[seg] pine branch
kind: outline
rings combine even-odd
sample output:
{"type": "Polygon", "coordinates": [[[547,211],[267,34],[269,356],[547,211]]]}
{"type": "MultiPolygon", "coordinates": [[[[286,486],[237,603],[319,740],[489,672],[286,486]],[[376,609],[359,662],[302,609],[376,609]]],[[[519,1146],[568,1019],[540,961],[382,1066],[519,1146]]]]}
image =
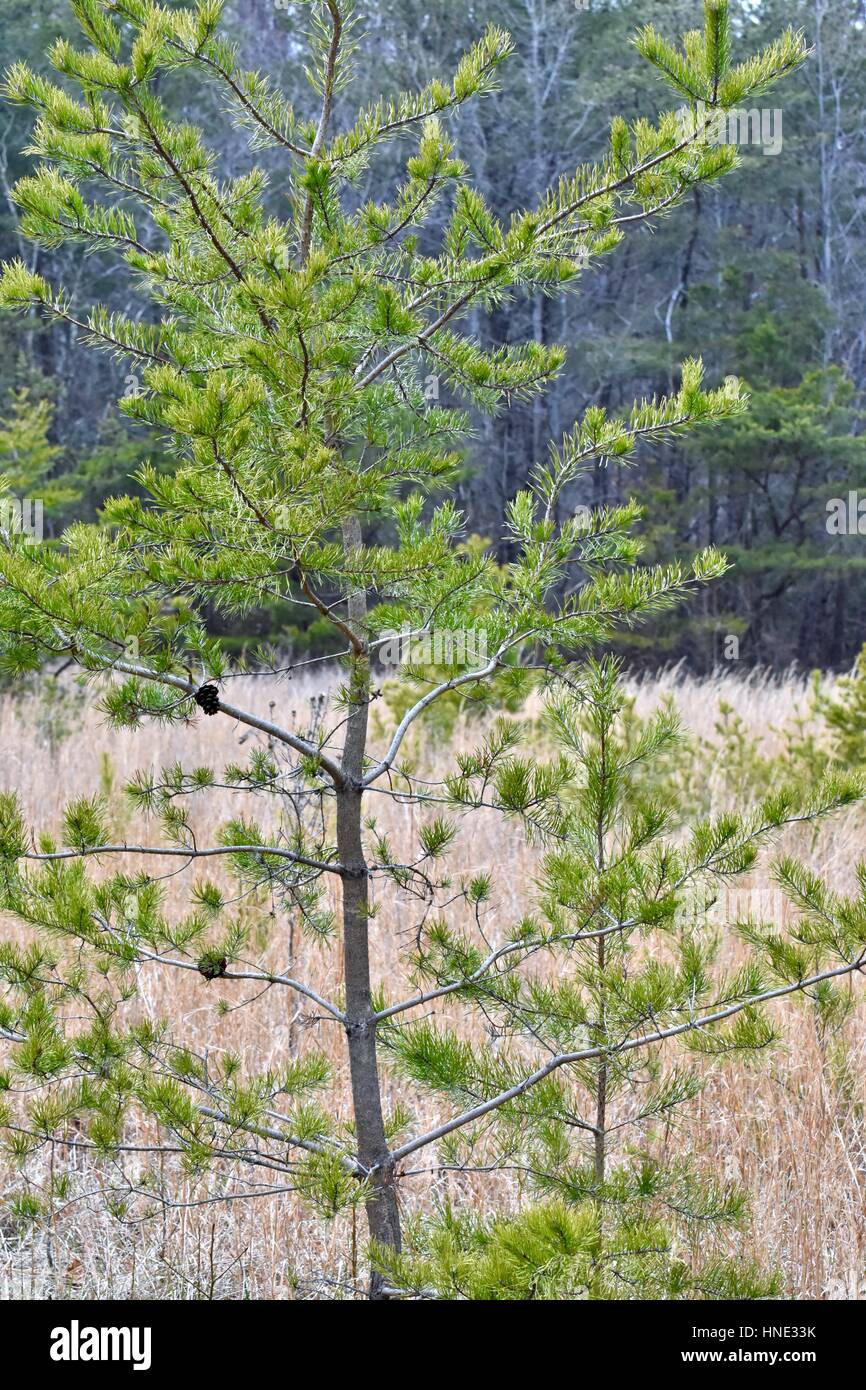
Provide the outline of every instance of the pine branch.
{"type": "MultiPolygon", "coordinates": [[[[324,769],[335,783],[342,784],[342,775],[339,765],[314,744],[272,723],[228,703],[220,700],[220,712],[285,744],[314,761],[324,769]]],[[[118,660],[112,663],[113,670],[182,691],[188,696],[194,696],[198,688],[192,681],[163,672],[159,672],[134,663],[118,660]]]]}
{"type": "Polygon", "coordinates": [[[599,1058],[612,1058],[723,1022],[750,1008],[803,991],[825,981],[864,972],[865,953],[856,960],[819,973],[794,983],[781,986],[701,1017],[616,1044],[557,1055],[515,1085],[476,1107],[395,1149],[390,1157],[397,1164],[413,1153],[480,1119],[520,1096],[564,1066],[575,1064],[599,1058]]]}

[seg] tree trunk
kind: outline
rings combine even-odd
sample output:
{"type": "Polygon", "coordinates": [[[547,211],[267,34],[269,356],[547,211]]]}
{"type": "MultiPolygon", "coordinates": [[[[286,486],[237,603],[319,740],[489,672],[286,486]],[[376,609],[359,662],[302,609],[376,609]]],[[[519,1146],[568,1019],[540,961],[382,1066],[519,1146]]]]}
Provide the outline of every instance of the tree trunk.
{"type": "MultiPolygon", "coordinates": [[[[606,1130],[608,1066],[607,1058],[603,1055],[599,1059],[596,1086],[596,1102],[594,1156],[594,1165],[596,1185],[600,1189],[606,1178],[606,1130]]],[[[599,974],[603,975],[605,967],[605,940],[602,936],[597,943],[597,959],[599,974]]],[[[605,1011],[602,995],[601,1023],[602,1027],[602,1042],[607,1043],[607,1035],[605,1011]]]]}
{"type": "MultiPolygon", "coordinates": [[[[602,1193],[606,1175],[608,1060],[606,1054],[599,1056],[596,1076],[594,1154],[595,1198],[598,1226],[598,1236],[600,1260],[595,1267],[594,1296],[604,1298],[605,1240],[604,1203],[602,1193]]],[[[600,784],[596,831],[597,867],[600,876],[605,868],[605,825],[603,803],[607,778],[607,730],[603,721],[600,732],[600,784]]],[[[607,1046],[608,1034],[604,977],[606,966],[606,937],[600,936],[596,946],[596,957],[599,980],[597,1045],[607,1046]]]]}
{"type": "MultiPolygon", "coordinates": [[[[361,830],[363,794],[360,789],[366,745],[370,683],[369,662],[364,635],[366,595],[357,590],[348,597],[348,626],[364,643],[364,650],[351,658],[350,701],[342,763],[344,785],[337,793],[337,845],[340,862],[344,867],[342,911],[344,972],[346,999],[346,1029],[358,1157],[362,1166],[371,1172],[371,1194],[366,1207],[370,1236],[376,1243],[399,1251],[402,1240],[393,1166],[384,1126],[371,993],[369,950],[369,872],[364,855],[361,830]]],[[[346,526],[343,534],[347,553],[361,544],[360,525],[356,522],[346,526]]],[[[369,1297],[380,1300],[384,1295],[381,1275],[372,1274],[369,1297]]]]}

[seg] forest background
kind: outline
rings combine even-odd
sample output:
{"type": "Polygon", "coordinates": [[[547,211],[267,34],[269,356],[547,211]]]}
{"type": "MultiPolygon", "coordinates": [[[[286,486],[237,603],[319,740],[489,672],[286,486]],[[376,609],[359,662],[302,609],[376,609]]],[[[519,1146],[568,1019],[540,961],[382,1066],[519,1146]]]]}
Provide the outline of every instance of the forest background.
{"type": "MultiPolygon", "coordinates": [[[[564,512],[637,498],[645,508],[646,560],[665,561],[712,543],[727,553],[735,568],[688,608],[619,639],[629,666],[649,670],[684,657],[698,674],[733,660],[747,667],[848,669],[863,642],[866,512],[866,0],[733,0],[738,51],[751,52],[786,25],[802,26],[814,51],[811,60],[771,98],[772,106],[740,122],[740,175],[694,193],[668,218],[635,233],[568,297],[529,297],[488,314],[478,310],[471,328],[484,346],[535,339],[568,347],[567,367],[547,395],[477,422],[456,497],[472,530],[509,558],[502,522],[505,508],[547,448],[595,403],[615,413],[636,398],[674,390],[679,362],[700,351],[711,381],[735,373],[752,396],[748,416],[648,453],[638,473],[600,467],[561,498],[564,512]]],[[[700,24],[701,0],[502,0],[495,19],[514,36],[518,49],[505,90],[454,122],[458,151],[496,214],[531,204],[557,176],[604,152],[611,110],[630,120],[658,109],[660,83],[628,42],[638,25],[650,23],[669,33],[700,24]]],[[[74,325],[45,327],[35,316],[0,320],[0,466],[23,498],[40,500],[45,538],[56,537],[73,519],[94,520],[107,496],[122,491],[143,459],[161,460],[161,441],[124,418],[116,402],[144,389],[129,367],[92,353],[74,325]]],[[[489,20],[489,8],[469,0],[363,0],[361,19],[370,39],[356,55],[361,84],[352,101],[417,86],[451,66],[489,20]]],[[[0,118],[0,260],[21,256],[30,267],[73,290],[73,310],[99,301],[133,319],[146,315],[135,288],[110,261],[71,245],[50,252],[22,239],[9,189],[27,169],[28,112],[8,106],[0,118]]],[[[284,0],[231,0],[227,16],[244,64],[273,76],[302,110],[315,99],[303,74],[298,14],[284,0]]],[[[43,71],[48,43],[75,25],[64,0],[0,0],[2,52],[43,71]]],[[[322,619],[300,630],[296,613],[276,605],[248,616],[227,634],[240,652],[266,642],[300,655],[327,650],[333,634],[322,619]]],[[[191,87],[175,116],[225,132],[207,93],[191,87]]],[[[386,151],[361,193],[375,200],[395,176],[386,151]]],[[[219,151],[227,178],[243,158],[244,136],[219,151]]],[[[447,391],[431,376],[429,394],[447,404],[447,391]]],[[[282,192],[276,179],[270,193],[278,210],[282,192]]]]}

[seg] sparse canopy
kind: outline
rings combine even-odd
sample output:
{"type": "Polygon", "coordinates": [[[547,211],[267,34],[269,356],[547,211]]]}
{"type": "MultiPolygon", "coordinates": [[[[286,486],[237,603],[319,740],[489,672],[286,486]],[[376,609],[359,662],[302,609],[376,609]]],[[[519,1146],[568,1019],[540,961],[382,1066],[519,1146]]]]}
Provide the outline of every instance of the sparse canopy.
{"type": "MultiPolygon", "coordinates": [[[[142,0],[70,0],[86,44],[54,44],[55,83],[15,64],[6,76],[6,97],[34,108],[37,169],[14,188],[24,233],[47,247],[71,241],[118,261],[151,308],[150,321],[85,308],[19,261],[4,268],[0,303],[67,322],[139,373],[143,389],[120,405],[168,438],[177,463],[168,475],[145,469],[143,498],[112,499],[99,526],[71,526],[58,545],[35,546],[9,533],[0,556],[0,643],[4,668],[19,675],[68,660],[99,681],[100,704],[115,727],[226,716],[251,732],[249,761],[223,768],[178,766],[138,773],[128,793],[155,824],[146,844],[116,841],[98,797],[71,802],[61,831],[34,837],[11,793],[0,806],[4,907],[40,930],[31,946],[2,945],[2,1034],[11,1044],[4,1123],[22,1162],[80,1115],[90,1145],[122,1157],[132,1111],[155,1115],[196,1172],[218,1161],[264,1163],[327,1212],[365,1202],[377,1265],[372,1283],[521,1297],[502,1250],[524,1249],[538,1297],[582,1289],[607,1298],[650,1287],[671,1293],[767,1291],[764,1275],[716,1262],[697,1275],[669,1257],[671,1220],[732,1221],[743,1212],[739,1193],[696,1187],[683,1165],[606,1167],[614,1129],[646,1125],[695,1093],[695,1071],[650,1061],[654,1042],[681,1037],[704,1052],[765,1047],[770,1032],[757,1003],[860,968],[863,912],[845,903],[808,918],[796,944],[752,929],[754,960],[734,979],[713,971],[712,953],[679,909],[693,885],[743,872],[773,829],[845,805],[857,790],[838,781],[802,807],[780,792],[752,820],[705,823],[676,846],[663,808],[630,804],[629,770],[675,735],[658,720],[631,750],[618,741],[617,669],[579,660],[619,625],[641,621],[724,571],[722,556],[707,550],[687,565],[641,568],[631,505],[562,521],[562,489],[601,459],[632,464],[640,446],[743,411],[737,381],[706,390],[699,361],[685,362],[677,394],[639,403],[620,421],[595,408],[558,444],[508,510],[513,560],[503,568],[465,538],[449,491],[473,408],[491,411],[538,392],[565,366],[564,351],[530,342],[487,353],[467,329],[467,314],[530,290],[562,294],[629,233],[736,166],[735,149],[706,144],[700,120],[612,121],[610,151],[502,225],[483,203],[446,130],[450,113],[494,89],[511,40],[492,26],[447,80],[361,111],[350,128],[335,129],[334,96],[349,81],[356,31],[350,0],[294,5],[308,25],[316,112],[297,112],[220,37],[217,0],[168,10],[142,0]],[[328,1068],[313,1040],[265,1073],[229,1055],[218,1066],[192,1053],[171,1023],[130,1022],[138,968],[199,971],[203,992],[244,980],[283,988],[346,1033],[354,1121],[339,1125],[327,1100],[328,1068]],[[233,668],[203,614],[243,614],[273,598],[314,609],[337,633],[344,675],[332,715],[310,728],[232,702],[233,668]],[[411,1176],[405,1160],[423,1150],[463,1168],[518,1163],[550,1197],[509,1227],[480,1231],[451,1218],[424,1238],[433,1255],[403,1263],[397,1185],[411,1176]],[[481,929],[482,905],[498,892],[492,873],[455,887],[442,863],[461,817],[485,806],[518,819],[546,851],[539,910],[491,945],[481,929]],[[548,693],[550,756],[522,751],[523,725],[503,718],[440,786],[417,780],[403,754],[410,729],[453,691],[496,704],[538,681],[548,693]],[[404,668],[405,711],[380,747],[367,746],[377,647],[396,629],[472,633],[486,660],[404,668]],[[210,82],[269,164],[223,180],[201,131],[170,119],[160,93],[165,83],[210,82]],[[405,956],[413,994],[373,993],[368,928],[382,892],[398,889],[418,906],[418,934],[405,956]],[[447,1097],[442,1124],[421,1134],[410,1109],[383,1115],[379,1049],[418,1083],[447,1097]],[[342,946],[344,986],[338,998],[295,976],[289,941],[296,925],[342,946]],[[371,812],[372,790],[423,809],[417,850],[398,861],[371,812]],[[495,1018],[508,1046],[473,1049],[427,1016],[441,998],[495,1018]],[[376,149],[397,138],[409,146],[404,179],[386,204],[363,203],[357,191],[376,149]],[[160,878],[181,866],[217,864],[236,880],[197,878],[186,916],[168,917],[160,878]],[[225,800],[222,835],[208,846],[195,837],[195,804],[202,796],[225,800]],[[259,795],[270,830],[232,811],[237,793],[259,795]],[[255,916],[270,923],[270,938],[266,964],[250,938],[255,916]],[[644,958],[640,942],[658,932],[671,963],[644,958]],[[633,1080],[650,1072],[651,1085],[635,1109],[633,1080]],[[453,406],[427,400],[431,373],[453,406]],[[455,1251],[467,1262],[463,1284],[448,1263],[455,1251]],[[87,1023],[67,1025],[69,1003],[87,1023]]],[[[646,28],[635,39],[642,53],[705,120],[764,91],[805,58],[802,37],[789,32],[748,63],[731,65],[725,0],[706,0],[706,27],[675,49],[646,28]]],[[[259,652],[252,669],[271,675],[279,658],[259,652]]],[[[130,1183],[129,1201],[153,1196],[130,1183]]]]}

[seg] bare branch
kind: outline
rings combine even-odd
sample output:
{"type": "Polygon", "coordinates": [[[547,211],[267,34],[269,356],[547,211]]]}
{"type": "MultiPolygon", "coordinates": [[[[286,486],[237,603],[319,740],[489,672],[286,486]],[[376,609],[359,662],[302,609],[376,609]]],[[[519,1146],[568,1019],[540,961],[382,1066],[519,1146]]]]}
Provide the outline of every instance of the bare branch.
{"type": "Polygon", "coordinates": [[[79,848],[67,848],[62,850],[42,853],[33,851],[26,852],[21,857],[25,859],[42,862],[89,857],[98,857],[104,854],[131,854],[178,857],[190,860],[243,853],[266,854],[282,858],[294,863],[320,871],[342,875],[346,872],[343,866],[334,862],[320,861],[297,854],[281,847],[262,844],[245,844],[200,848],[193,847],[149,846],[130,844],[106,844],[79,848]]]}
{"type": "MultiPolygon", "coordinates": [[[[290,977],[267,972],[237,971],[227,970],[217,978],[231,980],[247,980],[265,984],[278,984],[288,987],[315,1003],[340,1023],[346,1023],[346,1016],[338,1007],[322,997],[310,987],[290,977]]],[[[136,955],[150,962],[200,973],[198,965],[190,961],[181,961],[176,958],[163,956],[158,953],[146,951],[135,943],[136,955]]]]}
{"type": "MultiPolygon", "coordinates": [[[[286,744],[305,757],[315,758],[338,786],[343,780],[339,764],[324,753],[314,744],[266,720],[220,700],[220,712],[264,733],[278,741],[286,744]]],[[[199,688],[194,682],[168,673],[155,671],[147,667],[123,661],[116,661],[111,663],[111,669],[147,680],[163,684],[182,691],[189,696],[194,696],[199,688]]]]}
{"type": "Polygon", "coordinates": [[[559,1054],[518,1083],[485,1102],[394,1150],[391,1156],[393,1162],[398,1162],[412,1153],[479,1119],[519,1096],[563,1066],[603,1057],[611,1057],[660,1042],[727,1020],[748,1008],[802,991],[824,981],[862,971],[866,952],[855,961],[812,976],[797,982],[761,993],[710,1014],[611,1046],[590,1048],[570,1053],[559,1054]]]}

